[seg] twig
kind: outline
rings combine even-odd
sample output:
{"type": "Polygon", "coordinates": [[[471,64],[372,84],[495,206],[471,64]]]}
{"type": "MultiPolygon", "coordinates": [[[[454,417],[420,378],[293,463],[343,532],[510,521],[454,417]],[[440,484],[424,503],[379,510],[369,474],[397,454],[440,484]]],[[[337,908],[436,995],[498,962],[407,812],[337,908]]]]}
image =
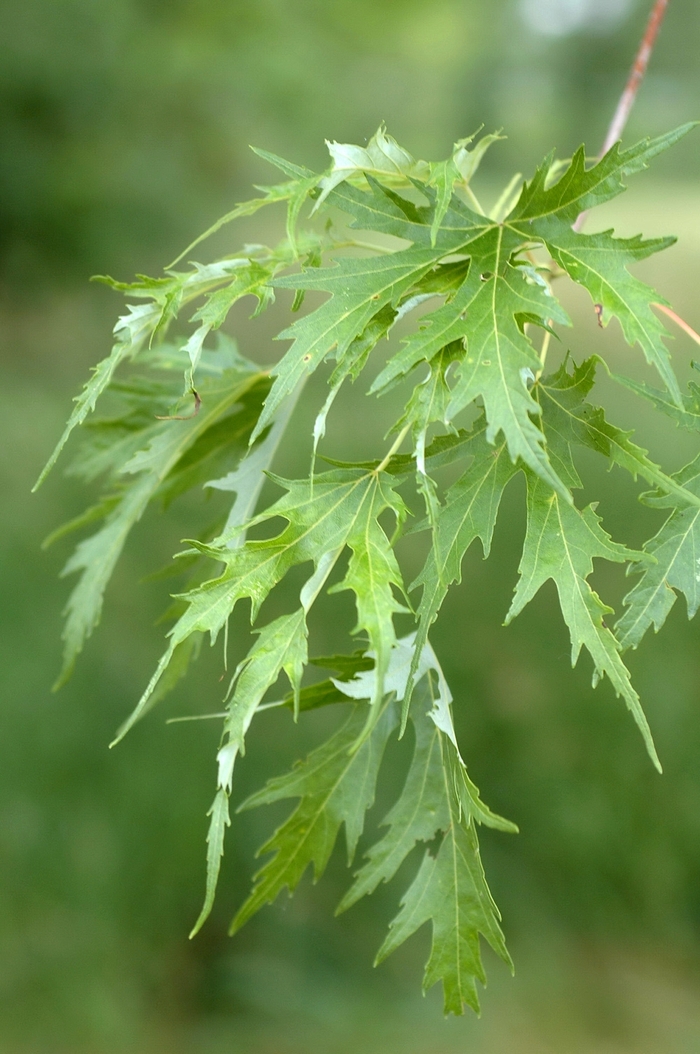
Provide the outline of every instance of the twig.
{"type": "Polygon", "coordinates": [[[657,302],[652,302],[651,306],[659,310],[668,316],[673,321],[693,340],[700,346],[700,335],[683,319],[675,312],[667,306],[657,302]]]}
{"type": "Polygon", "coordinates": [[[615,142],[621,138],[642,81],[644,77],[655,42],[668,5],[668,0],[656,0],[649,18],[645,33],[627,82],[610,125],[601,151],[601,155],[605,154],[615,142]]]}
{"type": "MultiPolygon", "coordinates": [[[[655,0],[642,40],[629,76],[608,129],[599,157],[604,156],[613,145],[621,138],[647,68],[649,61],[669,0],[655,0]]],[[[583,212],[578,217],[574,225],[575,231],[580,231],[586,221],[587,213],[583,212]]]]}

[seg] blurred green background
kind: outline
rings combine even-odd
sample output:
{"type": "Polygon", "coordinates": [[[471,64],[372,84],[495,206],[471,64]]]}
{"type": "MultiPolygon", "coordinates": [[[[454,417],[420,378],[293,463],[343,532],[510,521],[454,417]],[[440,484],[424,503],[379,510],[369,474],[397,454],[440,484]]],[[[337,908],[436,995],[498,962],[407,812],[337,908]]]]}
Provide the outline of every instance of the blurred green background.
{"type": "MultiPolygon", "coordinates": [[[[138,695],[161,649],[164,584],[140,581],[203,522],[193,502],[175,503],[166,525],[153,515],[138,526],[109,594],[103,621],[69,685],[56,697],[48,692],[59,663],[60,612],[69,584],[56,578],[68,549],[40,553],[41,538],[84,506],[86,494],[58,472],[34,498],[28,492],[92,363],[106,352],[119,303],[113,293],[85,281],[92,272],[156,271],[202,228],[272,174],[247,148],[250,142],[311,166],[325,165],[323,138],[362,143],[381,122],[417,156],[445,157],[453,140],[479,127],[503,127],[509,138],[490,152],[482,179],[486,194],[515,168],[527,172],[554,145],[564,157],[583,139],[596,150],[624,81],[649,8],[647,0],[58,0],[4,0],[0,10],[0,345],[3,361],[1,662],[5,687],[0,742],[0,1054],[213,1054],[390,1053],[418,1054],[688,1054],[700,1050],[700,639],[679,600],[664,630],[630,660],[666,769],[662,779],[651,770],[632,722],[607,685],[592,693],[586,660],[574,672],[552,589],[547,589],[511,628],[500,627],[515,578],[523,527],[521,490],[507,495],[490,563],[469,554],[463,584],[450,598],[433,639],[452,684],[463,752],[487,803],[521,825],[518,838],[483,832],[484,858],[517,966],[514,981],[489,952],[482,1018],[442,1022],[439,991],[418,994],[427,930],[375,972],[370,964],[401,891],[396,882],[337,920],[331,914],[348,879],[340,851],[322,882],[266,910],[233,941],[226,938],[227,921],[245,893],[256,847],[278,817],[263,811],[234,819],[215,915],[193,943],[186,939],[203,891],[205,815],[212,795],[216,730],[202,725],[165,726],[158,711],[112,753],[106,745],[138,695]]],[[[641,269],[695,326],[700,328],[700,138],[684,141],[595,222],[630,233],[679,234],[679,245],[641,269]]],[[[700,116],[700,21],[695,0],[673,0],[626,141],[700,116]]],[[[261,717],[238,777],[241,797],[316,741],[335,716],[320,713],[294,728],[286,715],[261,717]]],[[[659,515],[638,505],[634,485],[591,464],[586,481],[615,537],[636,545],[654,529],[659,515]]],[[[695,452],[686,439],[607,389],[608,405],[671,470],[695,452]]],[[[571,292],[566,300],[580,327],[570,345],[578,357],[604,348],[616,364],[644,371],[613,327],[601,334],[585,298],[571,292]]],[[[218,666],[209,655],[167,708],[179,714],[218,706],[218,666]]],[[[336,450],[357,444],[359,403],[350,401],[334,418],[336,450]]],[[[406,761],[400,746],[391,752],[372,825],[380,819],[406,761]]],[[[270,361],[270,324],[238,333],[244,353],[270,361]]],[[[615,569],[595,580],[618,605],[626,584],[615,569]]],[[[297,433],[305,437],[320,389],[310,385],[297,433]]],[[[682,375],[695,349],[680,336],[673,348],[682,375]]],[[[301,459],[305,440],[285,452],[283,470],[301,459]]]]}

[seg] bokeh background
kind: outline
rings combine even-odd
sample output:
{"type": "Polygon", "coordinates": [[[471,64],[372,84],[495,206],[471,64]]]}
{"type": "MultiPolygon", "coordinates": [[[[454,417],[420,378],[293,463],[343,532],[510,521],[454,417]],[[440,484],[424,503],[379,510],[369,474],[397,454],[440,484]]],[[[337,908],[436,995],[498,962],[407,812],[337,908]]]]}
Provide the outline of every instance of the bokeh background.
{"type": "MultiPolygon", "coordinates": [[[[700,1050],[700,634],[679,600],[664,630],[630,660],[666,769],[660,779],[647,761],[633,723],[605,684],[593,692],[585,659],[574,672],[553,592],[547,589],[509,629],[502,629],[523,535],[522,491],[508,494],[488,565],[472,552],[433,638],[454,689],[462,750],[487,802],[521,825],[518,838],[483,832],[483,855],[516,963],[515,979],[489,954],[482,1017],[442,1022],[439,991],[421,999],[418,981],[430,938],[426,929],[376,972],[370,964],[401,891],[396,882],[337,920],[332,912],[348,880],[341,851],[316,889],[306,879],[295,898],[267,909],[234,940],[226,938],[227,921],[246,891],[255,849],[277,818],[272,809],[235,818],[214,916],[195,942],[186,940],[203,892],[205,815],[212,793],[216,731],[204,724],[165,726],[158,711],[115,752],[106,746],[144,684],[163,643],[156,625],[168,583],[142,582],[200,523],[194,502],[175,504],[166,524],[155,514],[138,526],[110,592],[103,621],[69,685],[56,697],[49,690],[59,663],[60,612],[69,584],[57,578],[68,549],[40,552],[41,538],[84,506],[87,495],[58,471],[35,497],[28,492],[93,361],[105,354],[119,303],[114,293],[86,282],[91,273],[156,272],[202,228],[272,175],[248,149],[250,142],[312,166],[325,165],[324,138],[363,143],[381,121],[417,156],[445,157],[453,140],[484,124],[509,135],[489,156],[480,181],[486,196],[516,168],[526,173],[554,145],[564,157],[583,140],[596,151],[627,73],[649,8],[646,0],[24,0],[0,5],[0,290],[2,530],[0,780],[0,1053],[5,1054],[351,1054],[453,1054],[689,1054],[700,1050]]],[[[700,137],[689,137],[594,222],[630,233],[679,234],[679,245],[640,269],[700,329],[700,137]]],[[[673,0],[627,135],[628,142],[700,116],[700,21],[695,0],[673,0]]],[[[335,717],[321,713],[294,728],[285,716],[261,718],[238,778],[241,797],[316,742],[335,717]]],[[[659,515],[639,505],[633,483],[589,465],[586,480],[614,536],[636,545],[654,529],[659,515]]],[[[694,453],[693,444],[615,391],[600,396],[670,470],[694,453]]],[[[618,365],[645,373],[613,327],[601,334],[585,297],[564,294],[580,328],[570,345],[578,357],[604,348],[618,365]]],[[[171,714],[217,707],[219,668],[209,655],[168,706],[171,714]]],[[[359,403],[349,403],[334,417],[337,450],[357,444],[359,403]]],[[[372,824],[380,820],[407,759],[398,747],[391,752],[372,824]]],[[[318,388],[311,385],[298,417],[299,450],[285,449],[283,468],[302,458],[318,388]]],[[[242,351],[270,361],[269,329],[240,323],[242,351]]],[[[613,570],[595,580],[619,606],[626,582],[613,570]]],[[[684,376],[695,348],[680,335],[673,352],[684,376]]],[[[231,229],[210,250],[235,244],[231,229]]],[[[263,220],[266,237],[281,216],[263,220]]]]}

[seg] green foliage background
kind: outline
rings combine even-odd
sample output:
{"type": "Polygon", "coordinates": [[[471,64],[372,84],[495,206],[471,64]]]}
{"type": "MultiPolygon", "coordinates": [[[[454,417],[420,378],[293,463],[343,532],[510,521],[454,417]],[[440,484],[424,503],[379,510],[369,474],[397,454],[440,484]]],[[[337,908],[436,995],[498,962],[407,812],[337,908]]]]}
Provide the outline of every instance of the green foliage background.
{"type": "MultiPolygon", "coordinates": [[[[532,165],[554,144],[563,157],[583,139],[596,149],[627,71],[648,5],[622,3],[617,24],[598,16],[569,35],[547,36],[526,25],[523,5],[507,0],[197,0],[6,1],[0,10],[0,308],[4,395],[1,422],[3,577],[0,653],[5,688],[0,746],[0,1051],[173,1052],[266,1051],[547,1052],[691,1052],[700,1044],[700,683],[699,632],[677,604],[661,636],[650,640],[632,664],[666,770],[660,779],[647,761],[634,728],[606,685],[592,693],[586,664],[571,673],[567,638],[551,590],[509,629],[501,629],[523,537],[516,494],[510,494],[489,565],[469,554],[462,587],[450,597],[434,639],[455,693],[455,714],[469,769],[491,805],[520,824],[518,838],[483,837],[484,856],[518,969],[515,982],[493,960],[482,1020],[441,1022],[438,991],[422,1003],[413,985],[428,943],[425,933],[375,973],[368,964],[398,895],[392,886],[335,921],[331,914],[346,881],[343,860],[337,859],[320,885],[268,909],[233,941],[224,936],[232,908],[245,894],[253,850],[278,817],[270,809],[235,819],[215,914],[195,942],[185,938],[200,905],[213,731],[203,726],[162,727],[158,713],[113,753],[105,747],[137,697],[160,651],[163,583],[139,581],[163,550],[207,521],[190,503],[176,504],[166,540],[155,516],[140,525],[109,596],[103,623],[66,690],[53,698],[48,691],[59,665],[59,613],[68,589],[55,579],[66,551],[39,553],[41,538],[82,506],[78,485],[57,475],[34,499],[27,494],[90,364],[106,350],[119,302],[105,289],[84,284],[89,273],[154,271],[269,172],[246,148],[250,142],[314,167],[324,165],[323,138],[362,142],[381,121],[417,155],[444,155],[455,137],[503,125],[509,137],[486,159],[484,182],[532,165]]],[[[679,234],[680,245],[637,270],[698,327],[697,276],[700,270],[700,155],[696,134],[667,156],[598,222],[628,234],[679,234]]],[[[700,112],[699,25],[692,0],[674,0],[626,141],[666,130],[700,112]]],[[[282,714],[260,724],[241,770],[239,792],[246,795],[313,743],[334,717],[319,713],[292,730],[282,714]]],[[[612,534],[636,545],[659,514],[641,507],[620,473],[599,477],[590,474],[612,534]]],[[[572,295],[569,308],[580,328],[572,349],[580,359],[605,345],[621,358],[632,355],[612,327],[601,334],[584,299],[572,295]]],[[[675,469],[694,453],[681,435],[629,416],[658,460],[675,469]]],[[[209,655],[172,709],[184,714],[199,690],[218,700],[218,667],[209,655]]],[[[270,362],[272,322],[252,327],[240,317],[237,333],[244,353],[270,362]]],[[[380,818],[407,763],[398,746],[374,816],[380,818]]],[[[347,456],[364,452],[353,403],[346,404],[347,456]]],[[[303,437],[298,450],[285,449],[279,471],[292,473],[306,450],[303,437]]],[[[680,336],[674,348],[681,375],[695,349],[680,336]]],[[[298,412],[300,438],[311,428],[311,401],[298,412]]],[[[618,419],[632,412],[620,393],[618,419]]],[[[625,592],[622,578],[605,586],[625,592]]]]}

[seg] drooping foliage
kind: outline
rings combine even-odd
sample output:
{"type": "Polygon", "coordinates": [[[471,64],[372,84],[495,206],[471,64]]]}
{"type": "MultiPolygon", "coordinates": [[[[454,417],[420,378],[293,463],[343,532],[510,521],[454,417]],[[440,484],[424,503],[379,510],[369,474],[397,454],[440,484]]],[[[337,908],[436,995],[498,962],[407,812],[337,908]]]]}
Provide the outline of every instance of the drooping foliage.
{"type": "Polygon", "coordinates": [[[548,157],[529,182],[513,181],[490,210],[482,209],[470,184],[484,152],[499,136],[460,140],[447,160],[432,164],[414,159],[381,128],[366,147],[330,143],[331,167],[320,174],[260,151],[286,178],[235,209],[206,234],[272,203],[287,203],[286,235],[278,246],[249,245],[215,263],[182,265],[200,238],[158,278],[125,283],[102,278],[129,298],[110,355],[97,365],[41,478],[51,468],[73,429],[80,425],[84,440],[70,471],[107,484],[97,503],[53,536],[95,525],[64,568],[80,575],[66,609],[64,680],[100,617],[104,593],[131,529],[149,507],[204,486],[233,495],[230,511],[207,539],[192,540],[179,560],[195,570],[189,589],[176,597],[166,651],[118,740],[186,674],[206,634],[214,644],[241,599],[249,604],[253,638],[225,693],[215,795],[207,840],[207,895],[193,934],[204,924],[213,904],[230,815],[236,758],[245,751],[247,730],[262,706],[285,706],[296,721],[308,710],[335,704],[341,717],[331,738],[239,806],[247,809],[287,798],[297,803],[260,851],[267,857],[232,922],[232,933],[284,889],[293,892],[308,867],[321,876],[343,826],[349,861],[355,856],[389,738],[411,728],[413,755],[401,793],[339,907],[344,910],[391,878],[420,842],[423,856],[377,956],[382,960],[427,921],[433,929],[424,987],[442,980],[446,1012],[479,1007],[476,981],[485,982],[479,936],[511,963],[479,855],[478,826],[515,830],[485,806],[469,776],[455,736],[450,692],[429,635],[450,586],[461,580],[463,558],[477,538],[487,558],[504,489],[521,472],[527,483],[527,528],[509,621],[552,579],[571,640],[572,663],[585,651],[593,665],[593,684],[605,676],[632,713],[653,763],[660,768],[650,728],[623,658],[652,625],[659,631],[680,590],[692,617],[700,602],[700,470],[696,461],[669,476],[590,399],[598,370],[614,371],[596,353],[578,365],[565,353],[547,373],[552,335],[563,349],[569,320],[553,290],[566,276],[586,289],[601,327],[616,317],[626,339],[658,374],[663,388],[616,378],[686,429],[699,430],[698,386],[683,394],[674,372],[655,292],[629,273],[628,266],[672,244],[673,238],[617,239],[610,230],[589,236],[573,229],[578,215],[621,194],[626,180],[690,130],[688,126],[588,163],[583,148],[564,164],[548,157]],[[639,552],[609,537],[594,507],[578,500],[580,451],[592,452],[655,488],[641,499],[669,512],[665,523],[639,552]],[[375,362],[365,412],[383,419],[382,394],[403,384],[402,413],[384,422],[390,439],[371,462],[322,462],[325,431],[343,384],[360,379],[370,358],[375,362]],[[255,316],[270,306],[282,289],[292,302],[293,321],[278,335],[289,347],[269,371],[242,356],[230,337],[218,333],[238,299],[253,298],[255,316]],[[274,458],[307,377],[329,361],[328,395],[316,409],[308,475],[292,480],[272,474],[274,458]],[[338,591],[349,591],[356,609],[355,650],[316,659],[307,616],[316,604],[332,613],[338,591]],[[625,564],[638,577],[617,623],[589,581],[596,559],[625,564]],[[396,548],[409,520],[428,540],[424,565],[414,582],[405,582],[396,548]],[[267,622],[264,603],[295,567],[306,576],[291,609],[267,622]],[[265,508],[257,508],[266,478],[282,493],[265,508]],[[401,341],[386,342],[398,320],[414,321],[401,341]],[[302,310],[307,291],[325,296],[312,310],[302,310]],[[398,615],[415,623],[409,635],[397,632],[398,615]],[[102,395],[111,409],[105,417],[92,414],[102,395]],[[176,328],[183,315],[193,326],[178,338],[176,328]]]}

